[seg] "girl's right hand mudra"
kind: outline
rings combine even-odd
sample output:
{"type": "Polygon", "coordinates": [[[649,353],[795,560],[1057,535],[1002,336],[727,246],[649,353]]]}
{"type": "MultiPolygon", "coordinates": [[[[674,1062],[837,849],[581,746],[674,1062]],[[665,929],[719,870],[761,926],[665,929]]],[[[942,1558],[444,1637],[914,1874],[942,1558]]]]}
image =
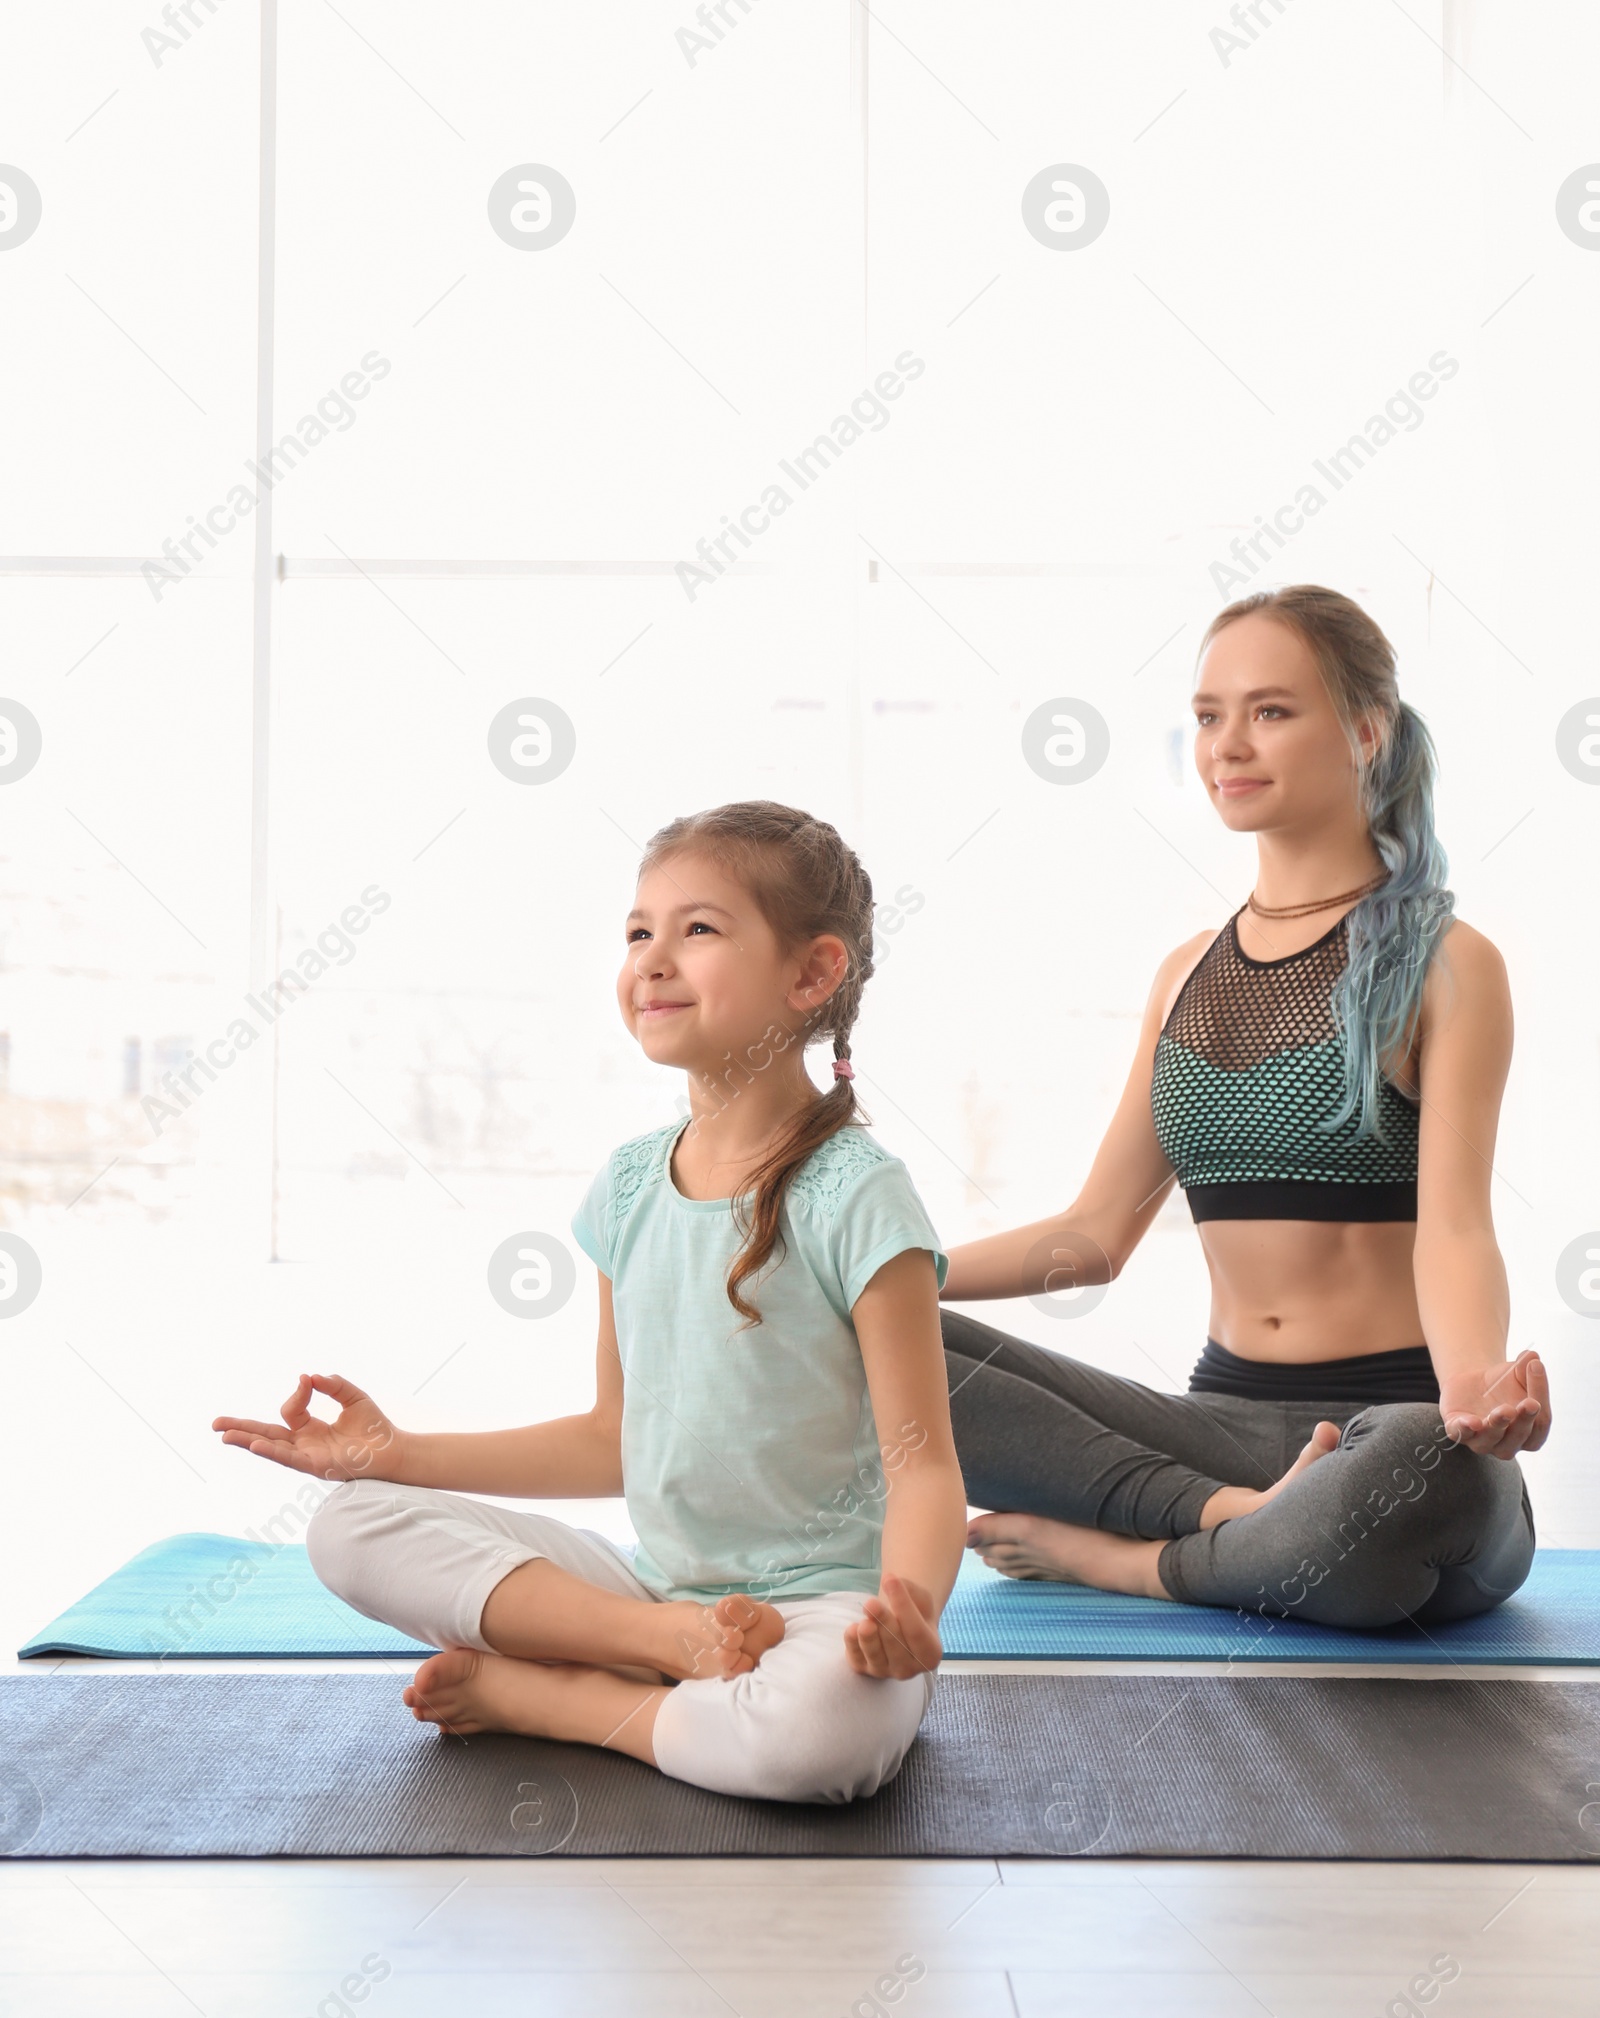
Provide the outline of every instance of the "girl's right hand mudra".
{"type": "Polygon", "coordinates": [[[282,1406],[283,1425],[221,1416],[212,1422],[225,1444],[242,1447],[282,1465],[323,1479],[343,1481],[364,1477],[394,1479],[403,1435],[370,1397],[344,1377],[301,1375],[295,1390],[282,1406]],[[330,1423],[310,1414],[309,1403],[313,1392],[324,1393],[340,1405],[340,1414],[330,1423]]]}

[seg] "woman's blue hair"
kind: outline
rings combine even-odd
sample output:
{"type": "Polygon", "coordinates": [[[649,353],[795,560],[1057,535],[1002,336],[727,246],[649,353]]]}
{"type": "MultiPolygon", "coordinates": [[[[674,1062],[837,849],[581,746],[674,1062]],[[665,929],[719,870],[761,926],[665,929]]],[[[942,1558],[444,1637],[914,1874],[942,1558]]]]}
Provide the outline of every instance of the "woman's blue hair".
{"type": "Polygon", "coordinates": [[[1423,718],[1398,695],[1393,647],[1373,619],[1350,599],[1320,586],[1300,585],[1249,596],[1221,611],[1207,631],[1205,643],[1238,618],[1260,612],[1288,625],[1314,655],[1355,757],[1358,799],[1376,849],[1390,873],[1386,883],[1358,901],[1348,915],[1348,959],[1332,992],[1336,1024],[1347,1033],[1344,1094],[1337,1112],[1320,1124],[1330,1132],[1358,1113],[1357,1137],[1385,1139],[1380,1116],[1382,1061],[1404,1058],[1415,1029],[1431,958],[1454,913],[1455,895],[1446,886],[1449,862],[1433,828],[1433,784],[1438,762],[1432,738],[1423,718]],[[1364,717],[1377,733],[1373,754],[1366,758],[1358,733],[1364,717]]]}

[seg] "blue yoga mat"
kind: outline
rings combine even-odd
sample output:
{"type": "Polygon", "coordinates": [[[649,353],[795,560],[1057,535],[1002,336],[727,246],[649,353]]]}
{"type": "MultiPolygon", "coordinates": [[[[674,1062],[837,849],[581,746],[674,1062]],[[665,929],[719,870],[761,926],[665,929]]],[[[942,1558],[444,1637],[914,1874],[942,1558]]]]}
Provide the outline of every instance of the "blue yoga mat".
{"type": "Polygon", "coordinates": [[[114,1658],[343,1658],[424,1655],[433,1650],[393,1628],[365,1618],[324,1588],[314,1574],[304,1545],[259,1543],[215,1534],[191,1533],[168,1537],[141,1551],[19,1649],[19,1659],[54,1654],[96,1655],[114,1658]]]}
{"type": "Polygon", "coordinates": [[[1095,1591],[1081,1586],[1017,1581],[987,1570],[973,1558],[967,1559],[940,1628],[947,1659],[1026,1659],[1381,1663],[1397,1665],[1600,1665],[1600,1550],[1539,1550],[1528,1579],[1515,1595],[1487,1614],[1451,1624],[1350,1631],[1307,1622],[1095,1591]]]}
{"type": "MultiPolygon", "coordinates": [[[[967,1556],[941,1629],[947,1658],[993,1660],[1240,1661],[1469,1665],[1600,1665],[1600,1551],[1541,1550],[1527,1582],[1513,1598],[1485,1616],[1452,1625],[1355,1632],[1094,1591],[1083,1587],[1007,1580],[967,1556]]],[[[365,1619],[319,1585],[302,1545],[271,1546],[218,1535],[188,1534],[166,1538],[141,1552],[19,1649],[21,1658],[74,1654],[121,1658],[417,1658],[432,1650],[392,1628],[365,1619]]]]}

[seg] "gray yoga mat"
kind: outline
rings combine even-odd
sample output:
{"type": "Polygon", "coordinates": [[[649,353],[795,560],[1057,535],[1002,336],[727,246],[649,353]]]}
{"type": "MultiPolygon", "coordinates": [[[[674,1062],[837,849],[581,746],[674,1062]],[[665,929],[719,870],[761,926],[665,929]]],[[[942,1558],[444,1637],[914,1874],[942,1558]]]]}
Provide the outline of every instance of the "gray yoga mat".
{"type": "Polygon", "coordinates": [[[1583,1861],[1600,1857],[1600,1687],[1570,1681],[947,1675],[901,1775],[874,1798],[839,1808],[789,1806],[708,1795],[611,1752],[497,1735],[452,1739],[414,1721],[399,1703],[396,1676],[191,1674],[12,1677],[0,1681],[0,1854],[33,1858],[116,1856],[1010,1856],[1051,1855],[1583,1861]]]}

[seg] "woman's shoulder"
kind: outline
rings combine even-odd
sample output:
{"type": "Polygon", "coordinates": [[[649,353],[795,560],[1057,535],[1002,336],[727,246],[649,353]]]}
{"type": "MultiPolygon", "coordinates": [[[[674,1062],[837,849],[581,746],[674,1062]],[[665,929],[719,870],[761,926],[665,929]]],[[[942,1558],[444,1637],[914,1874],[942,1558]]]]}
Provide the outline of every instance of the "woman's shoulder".
{"type": "Polygon", "coordinates": [[[1447,952],[1452,962],[1460,962],[1466,970],[1488,975],[1505,969],[1505,961],[1497,945],[1484,933],[1453,913],[1439,933],[1438,951],[1447,952]]]}
{"type": "Polygon", "coordinates": [[[1204,928],[1171,950],[1158,965],[1147,1003],[1147,1013],[1157,1030],[1164,1027],[1185,985],[1207,954],[1228,929],[1228,920],[1222,926],[1204,928]]]}
{"type": "Polygon", "coordinates": [[[849,1192],[871,1170],[901,1162],[860,1123],[848,1123],[830,1136],[797,1169],[789,1185],[790,1198],[828,1217],[837,1211],[849,1192]]]}
{"type": "Polygon", "coordinates": [[[1509,1003],[1509,975],[1505,960],[1494,940],[1459,917],[1452,915],[1440,929],[1424,985],[1424,1010],[1434,1013],[1455,1002],[1459,994],[1494,1004],[1509,1003]]]}

